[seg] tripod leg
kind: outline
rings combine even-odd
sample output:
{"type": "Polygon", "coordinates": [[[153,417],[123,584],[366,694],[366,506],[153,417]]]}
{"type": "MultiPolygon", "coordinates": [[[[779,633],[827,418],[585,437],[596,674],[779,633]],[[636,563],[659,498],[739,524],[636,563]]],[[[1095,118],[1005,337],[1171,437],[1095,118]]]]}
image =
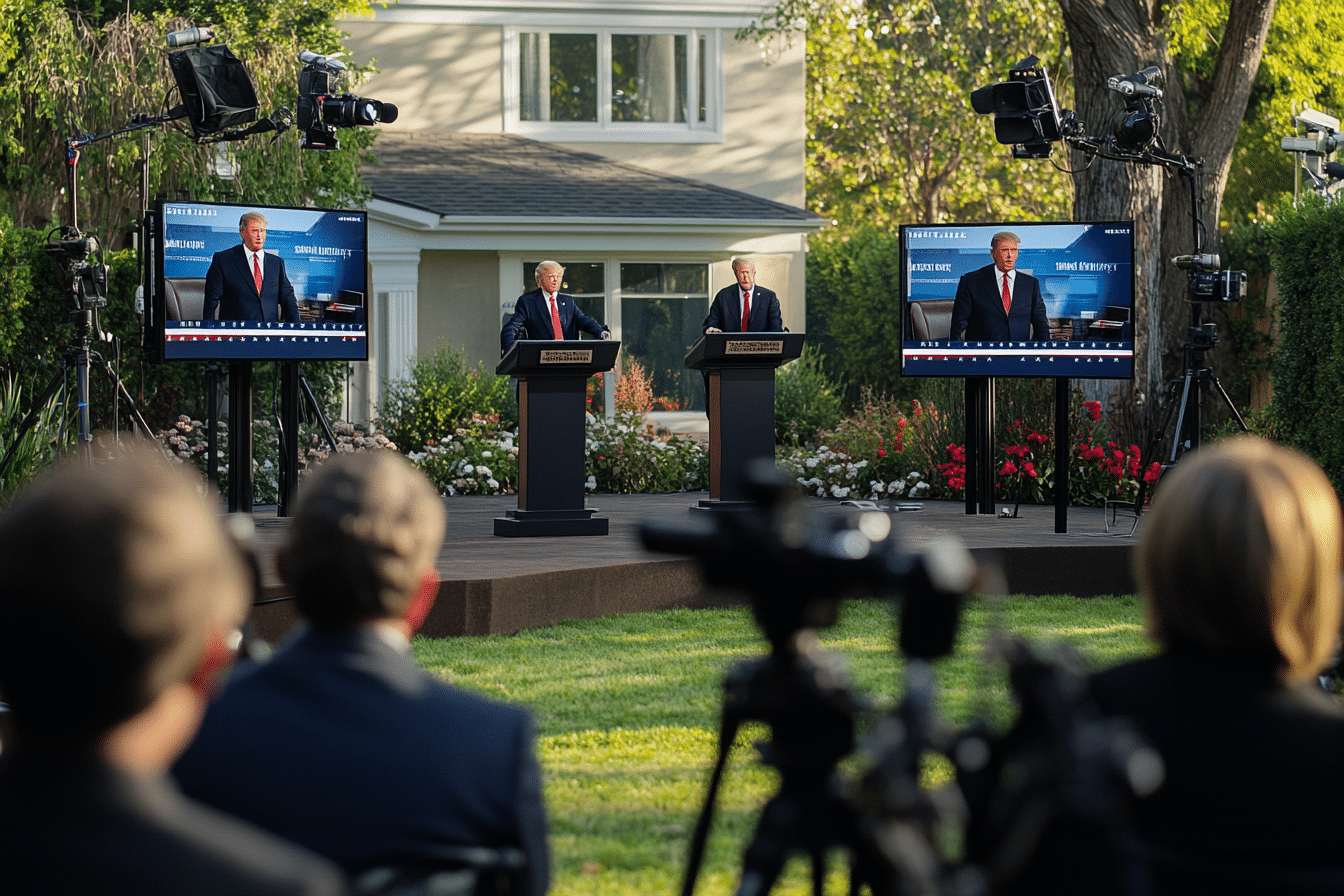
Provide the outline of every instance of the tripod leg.
{"type": "Polygon", "coordinates": [[[1188,425],[1187,411],[1189,411],[1193,394],[1194,373],[1188,367],[1182,381],[1181,393],[1175,430],[1172,437],[1172,445],[1169,463],[1174,465],[1187,448],[1189,443],[1185,431],[1188,425]]]}
{"type": "Polygon", "coordinates": [[[1205,371],[1206,376],[1222,399],[1237,422],[1242,433],[1251,432],[1242,415],[1238,410],[1216,375],[1210,370],[1205,371]]]}
{"type": "Polygon", "coordinates": [[[319,422],[333,454],[338,450],[336,438],[307,380],[300,367],[298,378],[305,399],[310,409],[319,422]]]}

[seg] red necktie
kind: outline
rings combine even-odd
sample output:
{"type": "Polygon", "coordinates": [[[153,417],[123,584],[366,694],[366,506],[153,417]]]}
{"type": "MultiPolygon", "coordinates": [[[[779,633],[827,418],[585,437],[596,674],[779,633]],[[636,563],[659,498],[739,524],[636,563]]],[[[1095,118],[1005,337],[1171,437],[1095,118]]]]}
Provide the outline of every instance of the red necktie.
{"type": "Polygon", "coordinates": [[[1012,300],[1009,285],[1009,278],[1005,272],[1003,279],[1003,292],[1002,296],[1004,309],[1006,315],[1010,314],[1012,300]]]}
{"type": "Polygon", "coordinates": [[[550,305],[551,319],[551,324],[555,340],[564,340],[563,331],[558,311],[558,297],[552,296],[549,301],[550,305]]]}
{"type": "Polygon", "coordinates": [[[262,273],[259,264],[257,255],[253,254],[254,278],[254,282],[258,295],[261,295],[262,283],[262,273]]]}
{"type": "Polygon", "coordinates": [[[750,296],[750,292],[746,291],[743,295],[742,306],[742,321],[741,332],[749,332],[750,296]]]}

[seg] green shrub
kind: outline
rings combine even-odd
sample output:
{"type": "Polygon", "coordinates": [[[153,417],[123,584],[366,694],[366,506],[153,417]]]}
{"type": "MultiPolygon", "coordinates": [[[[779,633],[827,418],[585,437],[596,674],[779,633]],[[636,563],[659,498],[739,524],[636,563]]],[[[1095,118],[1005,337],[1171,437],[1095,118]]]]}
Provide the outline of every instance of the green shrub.
{"type": "Polygon", "coordinates": [[[408,378],[387,383],[377,409],[381,426],[389,438],[405,452],[417,451],[450,435],[474,414],[497,417],[507,426],[517,422],[517,406],[509,385],[509,378],[496,375],[481,362],[475,369],[468,368],[461,355],[441,346],[430,358],[418,358],[413,364],[408,378]]]}
{"type": "Polygon", "coordinates": [[[842,404],[838,390],[826,372],[821,351],[805,345],[799,358],[783,366],[777,373],[775,380],[775,415],[776,439],[786,445],[816,445],[821,431],[835,428],[841,418],[842,404]]]}
{"type": "Polygon", "coordinates": [[[73,445],[73,426],[63,424],[73,422],[64,419],[63,408],[57,395],[35,411],[29,428],[20,435],[19,429],[27,413],[21,387],[11,378],[5,381],[0,392],[0,459],[14,449],[6,468],[0,471],[0,499],[6,499],[41,470],[53,462],[60,451],[73,445]]]}
{"type": "Polygon", "coordinates": [[[708,454],[692,440],[681,436],[658,434],[636,414],[618,414],[613,422],[597,417],[589,417],[587,431],[587,454],[588,490],[605,494],[644,493],[667,493],[705,489],[709,480],[708,454]]]}
{"type": "Polygon", "coordinates": [[[1317,459],[1338,491],[1344,494],[1344,417],[1337,413],[1344,388],[1344,244],[1344,205],[1325,206],[1320,198],[1310,193],[1299,209],[1283,208],[1272,229],[1281,319],[1280,341],[1273,360],[1274,390],[1270,413],[1275,438],[1317,459]]]}

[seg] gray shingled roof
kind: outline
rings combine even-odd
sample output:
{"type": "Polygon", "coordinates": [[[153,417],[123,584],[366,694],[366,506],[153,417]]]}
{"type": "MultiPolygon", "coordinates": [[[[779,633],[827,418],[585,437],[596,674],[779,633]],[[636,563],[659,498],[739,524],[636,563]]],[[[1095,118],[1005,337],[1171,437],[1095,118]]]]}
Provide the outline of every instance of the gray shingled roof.
{"type": "Polygon", "coordinates": [[[401,132],[381,131],[372,150],[378,164],[365,164],[360,171],[363,180],[377,198],[448,216],[692,219],[797,222],[800,230],[816,228],[823,220],[811,212],[737,191],[513,135],[452,132],[401,132]]]}

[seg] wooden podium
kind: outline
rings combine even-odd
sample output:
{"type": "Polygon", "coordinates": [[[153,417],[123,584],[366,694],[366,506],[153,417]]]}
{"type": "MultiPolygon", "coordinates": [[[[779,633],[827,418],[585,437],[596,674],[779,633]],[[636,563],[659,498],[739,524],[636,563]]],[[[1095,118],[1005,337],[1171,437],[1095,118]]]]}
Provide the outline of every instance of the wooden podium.
{"type": "Polygon", "coordinates": [[[747,464],[758,457],[775,457],[774,372],[781,363],[798,358],[802,350],[805,334],[781,333],[711,333],[703,336],[688,352],[684,366],[706,372],[710,449],[710,500],[700,502],[699,509],[740,509],[751,505],[744,487],[747,464]]]}
{"type": "Polygon", "coordinates": [[[585,508],[586,386],[589,376],[613,369],[621,343],[608,340],[521,340],[515,343],[499,362],[495,373],[518,378],[519,430],[519,480],[517,509],[506,511],[506,517],[494,519],[494,535],[507,537],[608,535],[608,519],[592,517],[596,510],[585,508]]]}

